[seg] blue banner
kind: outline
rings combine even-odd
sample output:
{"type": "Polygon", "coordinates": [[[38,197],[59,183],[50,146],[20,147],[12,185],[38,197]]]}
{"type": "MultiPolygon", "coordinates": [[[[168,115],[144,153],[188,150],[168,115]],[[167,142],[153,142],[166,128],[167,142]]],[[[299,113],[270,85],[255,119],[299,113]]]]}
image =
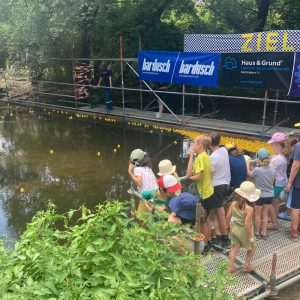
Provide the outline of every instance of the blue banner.
{"type": "Polygon", "coordinates": [[[139,73],[140,79],[147,81],[182,84],[200,86],[209,86],[214,87],[218,85],[218,71],[220,58],[220,54],[208,53],[210,54],[198,53],[166,52],[149,51],[139,51],[138,57],[139,67],[139,73]]]}
{"type": "Polygon", "coordinates": [[[294,54],[294,64],[293,68],[292,77],[288,94],[288,96],[300,97],[300,54],[299,52],[294,54]]]}

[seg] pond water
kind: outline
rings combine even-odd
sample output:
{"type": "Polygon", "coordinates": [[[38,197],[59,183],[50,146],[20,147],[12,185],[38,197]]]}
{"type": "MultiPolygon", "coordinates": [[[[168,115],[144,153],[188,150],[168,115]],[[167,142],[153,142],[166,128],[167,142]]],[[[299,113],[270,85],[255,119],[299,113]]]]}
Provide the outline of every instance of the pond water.
{"type": "Polygon", "coordinates": [[[123,201],[129,199],[127,191],[130,186],[127,169],[130,152],[136,148],[142,148],[149,153],[153,160],[153,169],[157,173],[157,164],[162,159],[169,158],[177,164],[179,169],[183,170],[186,163],[180,159],[180,143],[173,143],[179,137],[160,133],[156,133],[146,129],[142,130],[107,124],[101,124],[85,119],[75,119],[69,120],[69,116],[63,116],[51,111],[50,115],[46,112],[30,111],[21,107],[2,107],[0,109],[0,233],[0,237],[10,243],[19,237],[26,225],[38,210],[44,210],[47,206],[49,199],[56,205],[59,212],[65,212],[72,208],[76,208],[85,203],[90,209],[101,202],[118,199],[123,201]]]}

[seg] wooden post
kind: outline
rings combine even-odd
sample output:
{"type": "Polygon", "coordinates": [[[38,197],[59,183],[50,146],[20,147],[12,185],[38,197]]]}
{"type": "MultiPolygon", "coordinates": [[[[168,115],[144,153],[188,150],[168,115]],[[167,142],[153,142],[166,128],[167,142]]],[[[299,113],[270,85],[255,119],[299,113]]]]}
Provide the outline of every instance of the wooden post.
{"type": "Polygon", "coordinates": [[[200,238],[201,234],[201,214],[202,208],[201,203],[199,200],[196,206],[196,214],[195,225],[195,229],[198,234],[197,237],[200,237],[195,239],[194,240],[194,253],[195,255],[199,255],[200,253],[200,242],[202,239],[200,238]]]}

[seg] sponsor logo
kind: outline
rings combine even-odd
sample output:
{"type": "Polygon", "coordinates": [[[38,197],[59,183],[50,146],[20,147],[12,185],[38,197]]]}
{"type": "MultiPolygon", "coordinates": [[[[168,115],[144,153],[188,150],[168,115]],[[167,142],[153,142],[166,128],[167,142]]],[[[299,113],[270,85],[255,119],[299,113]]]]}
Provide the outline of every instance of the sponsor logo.
{"type": "Polygon", "coordinates": [[[142,71],[154,72],[159,73],[169,73],[171,65],[170,63],[170,59],[167,60],[167,62],[159,62],[158,59],[155,59],[153,63],[153,61],[147,61],[146,58],[144,58],[142,67],[142,71]]]}
{"type": "Polygon", "coordinates": [[[212,63],[208,65],[200,64],[197,60],[195,64],[189,64],[182,60],[179,71],[179,74],[190,75],[201,75],[212,76],[215,69],[214,61],[210,62],[212,63]]]}

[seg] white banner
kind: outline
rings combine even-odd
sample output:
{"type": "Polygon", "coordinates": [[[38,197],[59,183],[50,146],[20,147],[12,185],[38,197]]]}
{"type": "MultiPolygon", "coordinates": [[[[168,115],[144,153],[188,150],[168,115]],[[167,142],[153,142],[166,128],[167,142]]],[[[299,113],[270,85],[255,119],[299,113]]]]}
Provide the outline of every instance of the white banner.
{"type": "Polygon", "coordinates": [[[235,34],[185,34],[184,41],[184,52],[202,52],[209,53],[207,52],[220,53],[243,53],[266,52],[300,52],[300,30],[281,30],[277,31],[272,31],[255,33],[235,34]]]}

